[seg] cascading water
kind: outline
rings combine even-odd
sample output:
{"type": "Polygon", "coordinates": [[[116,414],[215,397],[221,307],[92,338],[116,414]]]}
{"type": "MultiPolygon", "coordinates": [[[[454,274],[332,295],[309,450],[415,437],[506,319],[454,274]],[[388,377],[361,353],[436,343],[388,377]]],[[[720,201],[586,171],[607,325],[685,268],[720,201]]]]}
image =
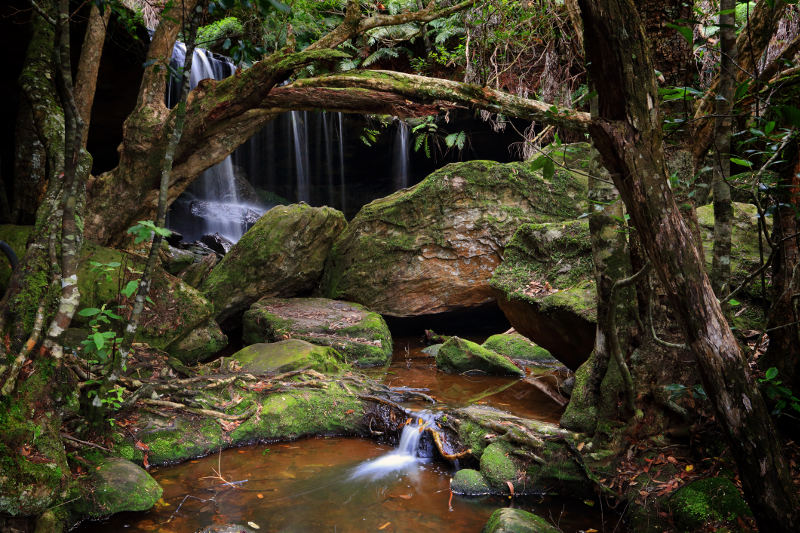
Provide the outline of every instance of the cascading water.
{"type": "MultiPolygon", "coordinates": [[[[231,155],[221,162],[203,172],[179,199],[175,203],[169,225],[173,229],[182,234],[187,241],[197,240],[204,235],[218,233],[232,242],[238,241],[248,227],[252,225],[265,210],[257,201],[253,193],[247,199],[241,198],[239,189],[250,187],[245,180],[236,176],[231,155]]],[[[215,56],[205,49],[195,48],[193,58],[193,64],[190,76],[190,88],[194,88],[204,79],[210,78],[220,80],[235,73],[235,66],[229,61],[215,56]]],[[[182,42],[176,42],[173,50],[172,65],[183,65],[187,48],[182,42]]],[[[167,104],[170,108],[177,104],[178,87],[174,80],[170,80],[170,85],[167,96],[167,104]]]]}
{"type": "Polygon", "coordinates": [[[408,125],[401,119],[394,119],[397,125],[397,129],[394,140],[393,159],[393,184],[396,190],[409,187],[409,164],[410,160],[408,147],[409,143],[410,130],[408,125]]]}
{"type": "Polygon", "coordinates": [[[362,478],[377,479],[395,472],[408,472],[419,462],[418,451],[424,430],[432,424],[433,418],[431,413],[423,412],[412,413],[413,417],[411,422],[406,424],[403,428],[398,446],[396,449],[376,459],[364,462],[353,470],[351,478],[362,478]]]}
{"type": "Polygon", "coordinates": [[[308,112],[292,111],[290,112],[295,154],[296,183],[297,199],[306,203],[310,202],[310,171],[308,135],[308,112]]]}

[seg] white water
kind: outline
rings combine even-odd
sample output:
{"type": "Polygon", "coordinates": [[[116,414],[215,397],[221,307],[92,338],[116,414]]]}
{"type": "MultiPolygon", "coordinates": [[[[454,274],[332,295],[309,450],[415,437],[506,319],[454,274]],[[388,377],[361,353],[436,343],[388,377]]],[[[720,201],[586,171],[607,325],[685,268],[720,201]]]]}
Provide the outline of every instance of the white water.
{"type": "MultiPolygon", "coordinates": [[[[188,211],[200,222],[199,227],[189,225],[179,229],[187,240],[195,240],[206,234],[218,233],[232,242],[238,241],[252,221],[254,215],[260,215],[265,211],[264,206],[240,201],[238,193],[232,158],[228,156],[221,162],[203,172],[194,182],[179,202],[188,202],[188,211]]],[[[235,67],[232,62],[215,56],[206,50],[197,47],[194,51],[190,79],[190,89],[194,88],[204,79],[220,80],[235,73],[235,67]]],[[[173,65],[182,66],[185,60],[186,48],[184,43],[176,42],[173,51],[173,65]]],[[[171,107],[176,104],[175,99],[176,89],[171,79],[167,104],[171,107]]]]}
{"type": "Polygon", "coordinates": [[[310,178],[309,174],[310,170],[308,134],[308,112],[292,111],[290,113],[295,153],[296,187],[297,200],[308,203],[310,200],[310,178]]]}
{"type": "Polygon", "coordinates": [[[393,184],[396,190],[409,187],[409,164],[410,160],[408,147],[410,130],[408,125],[402,119],[394,119],[397,125],[397,129],[394,140],[393,159],[393,184]]]}
{"type": "Polygon", "coordinates": [[[373,480],[378,479],[392,473],[413,471],[421,459],[416,456],[424,429],[432,423],[432,418],[428,412],[412,413],[413,420],[404,426],[401,435],[400,441],[396,449],[380,457],[363,463],[354,469],[350,479],[365,478],[373,480]]]}

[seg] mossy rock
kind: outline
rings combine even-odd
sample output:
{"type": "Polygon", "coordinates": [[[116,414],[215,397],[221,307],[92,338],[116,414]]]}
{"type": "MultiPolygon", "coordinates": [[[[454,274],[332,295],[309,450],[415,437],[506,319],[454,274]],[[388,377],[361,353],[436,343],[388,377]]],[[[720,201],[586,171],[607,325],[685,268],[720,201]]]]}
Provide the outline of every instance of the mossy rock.
{"type": "Polygon", "coordinates": [[[196,533],[255,533],[257,532],[249,527],[236,524],[222,524],[220,525],[214,525],[208,526],[198,530],[196,533]]]}
{"type": "Polygon", "coordinates": [[[432,173],[415,186],[374,201],[363,207],[336,241],[326,264],[320,294],[327,297],[359,302],[384,315],[397,316],[414,316],[476,307],[495,300],[487,281],[500,262],[502,249],[520,225],[529,222],[545,222],[575,218],[585,210],[586,177],[568,171],[558,172],[548,181],[529,161],[504,164],[488,161],[470,161],[450,164],[432,173]]]}
{"type": "MultiPolygon", "coordinates": [[[[167,351],[199,327],[206,327],[213,314],[213,307],[200,292],[157,266],[153,272],[150,293],[151,302],[144,307],[135,341],[145,343],[156,349],[167,351]]],[[[119,289],[129,281],[138,279],[146,261],[144,257],[97,245],[90,242],[84,242],[78,272],[78,284],[81,295],[79,310],[91,307],[98,308],[105,304],[116,305],[119,289]],[[111,263],[121,265],[117,267],[102,267],[111,263]]],[[[86,326],[90,319],[77,313],[73,320],[73,326],[86,326]]]]}
{"type": "Polygon", "coordinates": [[[555,527],[542,517],[520,509],[512,508],[502,508],[493,512],[483,529],[481,533],[560,533],[561,530],[555,527]]]}
{"type": "Polygon", "coordinates": [[[496,490],[503,492],[508,492],[508,487],[506,482],[512,482],[515,486],[519,477],[517,468],[513,460],[509,457],[510,453],[510,448],[508,445],[495,442],[486,447],[480,458],[480,472],[490,486],[496,490]]]}
{"type": "Polygon", "coordinates": [[[524,376],[525,372],[507,357],[482,347],[476,343],[457,337],[452,337],[443,344],[436,353],[436,361],[437,367],[446,372],[455,373],[461,373],[471,371],[479,371],[493,375],[503,375],[524,376]]]}
{"type": "Polygon", "coordinates": [[[392,341],[388,327],[382,317],[358,304],[320,298],[295,298],[291,299],[265,298],[253,304],[243,317],[243,339],[245,343],[274,342],[289,338],[301,339],[314,344],[334,347],[349,363],[364,367],[384,365],[391,361],[392,341]]]}
{"type": "Polygon", "coordinates": [[[559,223],[527,224],[519,228],[506,248],[503,263],[495,270],[490,283],[497,295],[498,303],[515,330],[550,352],[553,356],[574,371],[587,358],[593,348],[596,325],[596,299],[588,220],[579,220],[559,223]]]}
{"type": "Polygon", "coordinates": [[[305,204],[295,204],[288,206],[278,206],[271,209],[259,219],[231,249],[203,282],[200,287],[206,296],[214,304],[217,321],[221,321],[249,307],[252,303],[265,296],[291,297],[308,293],[315,288],[322,273],[323,266],[334,240],[346,226],[344,215],[337,210],[327,207],[311,207],[305,204]]]}
{"type": "Polygon", "coordinates": [[[97,518],[125,511],[144,511],[150,509],[162,495],[162,488],[145,470],[132,462],[122,458],[108,458],[91,470],[90,475],[82,490],[83,496],[75,506],[76,511],[93,518],[97,518]]]}
{"type": "Polygon", "coordinates": [[[436,357],[442,345],[443,344],[433,344],[422,349],[421,351],[427,355],[432,357],[436,357]]]}
{"type": "Polygon", "coordinates": [[[527,338],[517,333],[509,334],[498,334],[490,336],[481,346],[485,348],[506,356],[513,359],[549,364],[556,361],[550,353],[550,352],[534,343],[527,338]]]}
{"type": "MultiPolygon", "coordinates": [[[[0,240],[4,241],[11,247],[20,262],[25,254],[27,241],[33,230],[33,226],[22,226],[5,224],[0,226],[0,240]]],[[[8,260],[4,254],[0,251],[0,298],[6,289],[11,275],[11,266],[8,260]]]]}
{"type": "Polygon", "coordinates": [[[456,472],[450,483],[451,491],[457,494],[468,496],[474,496],[490,494],[494,492],[486,480],[480,472],[472,469],[462,469],[456,472]]]}
{"type": "Polygon", "coordinates": [[[171,345],[169,349],[170,354],[186,364],[192,364],[204,361],[227,346],[228,342],[228,338],[222,331],[215,320],[209,318],[209,321],[191,331],[188,335],[171,345]]]}
{"type": "Polygon", "coordinates": [[[677,490],[669,499],[669,506],[672,511],[675,523],[684,530],[693,530],[722,521],[735,521],[738,516],[751,516],[752,513],[735,485],[726,477],[715,477],[695,481],[677,490]]]}
{"type": "Polygon", "coordinates": [[[288,372],[305,368],[310,368],[319,372],[334,374],[345,371],[348,367],[341,359],[341,355],[334,349],[328,346],[320,346],[298,339],[289,339],[274,343],[259,343],[248,346],[233,354],[227,361],[235,361],[243,371],[257,373],[288,372]]]}

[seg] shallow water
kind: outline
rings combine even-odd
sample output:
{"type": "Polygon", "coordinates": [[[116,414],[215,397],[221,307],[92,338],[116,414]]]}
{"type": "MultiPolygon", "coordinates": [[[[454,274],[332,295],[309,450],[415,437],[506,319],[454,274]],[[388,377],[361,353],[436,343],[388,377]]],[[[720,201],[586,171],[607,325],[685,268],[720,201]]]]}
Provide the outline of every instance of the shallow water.
{"type": "MultiPolygon", "coordinates": [[[[391,447],[360,439],[323,438],[234,449],[181,465],[152,471],[164,489],[163,502],[150,512],[121,514],[108,521],[85,523],[80,532],[191,532],[211,524],[253,522],[264,532],[350,532],[373,531],[396,532],[478,532],[495,509],[511,504],[509,500],[498,497],[474,498],[453,497],[450,510],[449,480],[452,473],[447,465],[420,459],[404,468],[392,469],[379,476],[353,475],[364,461],[384,457],[391,447]],[[225,485],[216,472],[232,485],[225,485]]],[[[592,528],[603,531],[600,512],[580,502],[558,502],[552,499],[516,498],[513,505],[531,510],[557,523],[566,532],[592,528]]]]}

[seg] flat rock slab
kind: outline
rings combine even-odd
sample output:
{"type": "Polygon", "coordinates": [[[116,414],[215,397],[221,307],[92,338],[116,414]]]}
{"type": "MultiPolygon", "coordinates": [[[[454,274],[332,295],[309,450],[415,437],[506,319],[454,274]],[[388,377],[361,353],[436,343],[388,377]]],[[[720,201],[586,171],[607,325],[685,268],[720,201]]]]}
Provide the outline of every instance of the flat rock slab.
{"type": "Polygon", "coordinates": [[[243,339],[245,343],[275,342],[290,338],[303,340],[314,344],[334,347],[349,363],[364,367],[384,365],[391,361],[392,341],[388,327],[382,317],[358,304],[322,298],[264,298],[253,304],[243,317],[243,339]]]}

